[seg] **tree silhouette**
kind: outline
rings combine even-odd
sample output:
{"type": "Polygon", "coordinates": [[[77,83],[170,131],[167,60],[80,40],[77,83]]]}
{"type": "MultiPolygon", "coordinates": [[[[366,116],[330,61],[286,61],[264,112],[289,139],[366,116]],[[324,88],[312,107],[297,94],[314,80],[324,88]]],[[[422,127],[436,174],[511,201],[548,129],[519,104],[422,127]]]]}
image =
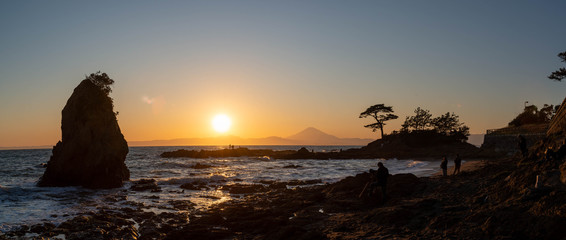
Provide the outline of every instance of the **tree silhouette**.
{"type": "Polygon", "coordinates": [[[508,125],[511,126],[520,126],[528,124],[538,124],[550,122],[555,113],[557,108],[552,105],[544,104],[540,111],[537,106],[533,105],[525,106],[524,111],[515,117],[508,125]]]}
{"type": "Polygon", "coordinates": [[[429,110],[422,109],[419,107],[414,111],[415,115],[416,116],[407,116],[405,121],[402,126],[402,131],[407,131],[411,128],[412,128],[417,131],[422,130],[426,130],[426,128],[431,126],[432,124],[432,114],[430,114],[429,110]]]}
{"type": "Polygon", "coordinates": [[[446,136],[451,136],[457,139],[462,140],[467,140],[467,136],[469,136],[469,127],[465,125],[459,121],[459,116],[453,113],[446,112],[448,113],[432,119],[431,124],[435,131],[446,136]]]}
{"type": "MultiPolygon", "coordinates": [[[[562,81],[562,79],[566,78],[566,68],[562,67],[563,68],[560,68],[556,71],[552,72],[551,75],[548,76],[548,78],[556,81],[562,81]]],[[[561,59],[562,62],[566,62],[566,50],[565,52],[559,53],[557,56],[561,59]]]]}
{"type": "Polygon", "coordinates": [[[373,117],[374,118],[376,122],[371,124],[366,125],[363,127],[370,128],[374,132],[378,129],[382,130],[381,131],[381,137],[383,138],[384,135],[383,130],[383,126],[385,125],[385,121],[396,119],[399,117],[395,114],[391,114],[394,112],[392,108],[392,106],[386,106],[383,104],[376,104],[366,109],[364,112],[360,113],[359,118],[365,118],[369,116],[373,117]]]}
{"type": "Polygon", "coordinates": [[[459,127],[463,125],[463,124],[459,122],[459,118],[456,114],[447,112],[447,113],[438,117],[434,118],[431,122],[433,127],[437,132],[445,135],[449,135],[451,131],[457,131],[459,127]]]}

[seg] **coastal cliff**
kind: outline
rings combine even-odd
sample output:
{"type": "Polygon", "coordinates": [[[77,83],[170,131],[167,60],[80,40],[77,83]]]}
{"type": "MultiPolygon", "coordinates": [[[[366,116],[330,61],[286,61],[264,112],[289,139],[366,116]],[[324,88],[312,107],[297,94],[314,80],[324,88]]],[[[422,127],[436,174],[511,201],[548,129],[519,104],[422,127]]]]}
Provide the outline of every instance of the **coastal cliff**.
{"type": "Polygon", "coordinates": [[[121,132],[114,112],[112,100],[108,95],[108,91],[88,79],[84,79],[75,89],[62,111],[61,127],[62,131],[62,140],[58,142],[54,148],[46,169],[37,186],[81,186],[89,188],[110,188],[122,186],[122,182],[129,179],[129,171],[124,163],[128,150],[127,142],[121,132]]]}

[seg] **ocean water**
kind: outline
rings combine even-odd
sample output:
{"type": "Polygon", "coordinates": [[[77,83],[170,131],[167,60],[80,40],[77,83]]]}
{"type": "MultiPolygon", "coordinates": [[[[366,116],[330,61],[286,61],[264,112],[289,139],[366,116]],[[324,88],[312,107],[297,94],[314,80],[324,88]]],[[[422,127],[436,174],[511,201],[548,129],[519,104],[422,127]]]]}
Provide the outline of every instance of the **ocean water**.
{"type": "MultiPolygon", "coordinates": [[[[47,187],[41,188],[34,186],[45,170],[44,166],[51,155],[51,149],[19,150],[0,150],[0,231],[7,231],[22,224],[29,225],[44,222],[60,223],[81,213],[92,211],[102,207],[117,208],[143,206],[144,211],[162,212],[167,211],[177,211],[172,206],[175,200],[189,200],[195,204],[197,209],[204,209],[213,204],[240,197],[221,189],[220,186],[234,184],[259,184],[261,180],[279,181],[302,180],[320,180],[321,184],[332,183],[349,176],[367,171],[371,168],[376,169],[376,163],[382,161],[392,174],[401,173],[412,173],[418,176],[429,176],[438,171],[439,162],[387,159],[314,160],[310,159],[290,160],[275,160],[267,157],[255,158],[246,157],[197,159],[187,158],[163,158],[159,156],[162,152],[180,149],[194,150],[203,149],[221,149],[222,147],[207,146],[203,147],[131,147],[125,162],[131,173],[131,181],[126,183],[122,188],[103,190],[92,190],[79,187],[47,187]],[[160,192],[136,192],[128,190],[133,181],[146,178],[154,178],[163,191],[160,192]],[[209,188],[198,190],[181,190],[180,185],[194,182],[205,182],[209,188]],[[203,169],[191,168],[198,163],[213,166],[203,169]]],[[[308,149],[318,152],[335,151],[352,147],[350,146],[307,146],[308,149]]],[[[297,150],[302,146],[246,146],[251,149],[270,148],[276,150],[297,150]]],[[[287,186],[291,188],[300,186],[287,186]]]]}

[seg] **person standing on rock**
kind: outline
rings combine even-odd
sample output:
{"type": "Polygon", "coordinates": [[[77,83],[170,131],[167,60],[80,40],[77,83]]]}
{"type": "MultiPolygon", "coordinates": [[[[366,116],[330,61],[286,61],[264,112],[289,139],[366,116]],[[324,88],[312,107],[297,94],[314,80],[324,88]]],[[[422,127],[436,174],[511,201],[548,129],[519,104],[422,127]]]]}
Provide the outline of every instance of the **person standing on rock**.
{"type": "Polygon", "coordinates": [[[456,154],[456,158],[454,160],[455,165],[453,175],[459,174],[460,173],[460,169],[462,160],[459,155],[460,154],[456,154]]]}
{"type": "Polygon", "coordinates": [[[522,135],[518,135],[518,146],[520,150],[523,157],[526,157],[528,155],[528,151],[527,147],[526,140],[522,135]]]}
{"type": "Polygon", "coordinates": [[[440,166],[442,170],[444,178],[445,177],[447,176],[447,160],[446,156],[443,156],[442,161],[440,166]]]}
{"type": "Polygon", "coordinates": [[[379,162],[378,165],[378,169],[375,174],[377,181],[376,185],[380,187],[382,191],[382,198],[384,202],[386,198],[386,192],[387,180],[389,176],[389,173],[387,168],[385,167],[384,166],[382,162],[379,162]]]}

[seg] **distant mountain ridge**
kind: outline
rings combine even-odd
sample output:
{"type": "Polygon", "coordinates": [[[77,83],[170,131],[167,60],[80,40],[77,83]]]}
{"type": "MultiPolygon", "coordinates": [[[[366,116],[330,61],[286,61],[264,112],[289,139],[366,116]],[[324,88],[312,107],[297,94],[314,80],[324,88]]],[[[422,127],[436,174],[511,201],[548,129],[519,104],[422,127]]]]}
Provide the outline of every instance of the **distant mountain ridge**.
{"type": "Polygon", "coordinates": [[[335,141],[341,139],[337,137],[323,132],[313,127],[309,127],[296,134],[295,134],[288,137],[286,138],[289,139],[297,141],[335,141]]]}
{"type": "Polygon", "coordinates": [[[169,146],[192,145],[275,145],[351,145],[364,146],[376,139],[362,138],[340,138],[323,132],[313,127],[309,127],[298,133],[285,138],[281,137],[273,136],[262,138],[243,138],[235,136],[225,136],[209,138],[183,138],[167,140],[134,141],[128,141],[128,146],[169,146]]]}

